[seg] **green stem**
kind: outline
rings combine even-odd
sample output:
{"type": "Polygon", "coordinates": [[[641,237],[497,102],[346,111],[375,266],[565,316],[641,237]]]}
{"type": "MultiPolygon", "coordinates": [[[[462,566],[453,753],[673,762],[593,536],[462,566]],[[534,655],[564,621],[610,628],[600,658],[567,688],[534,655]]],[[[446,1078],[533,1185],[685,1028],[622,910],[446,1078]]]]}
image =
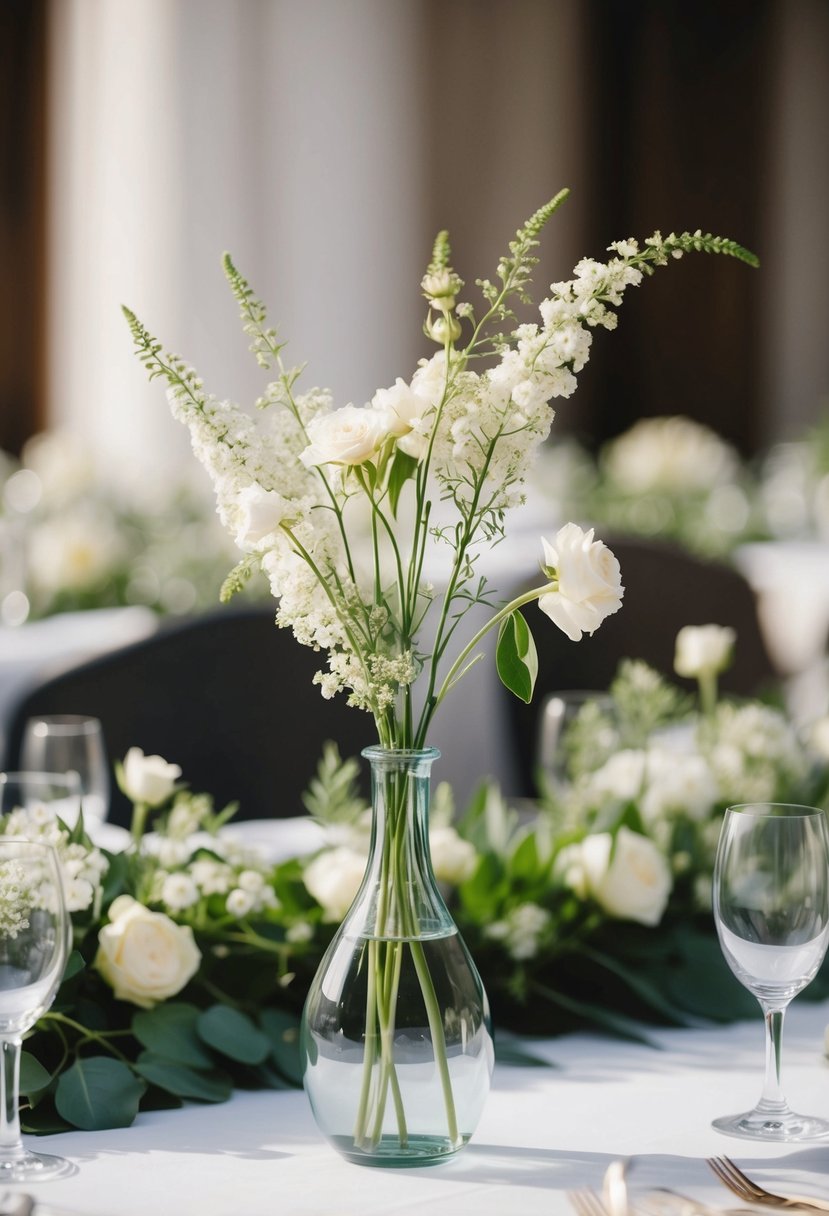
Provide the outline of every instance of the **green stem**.
{"type": "Polygon", "coordinates": [[[63,1014],[50,1012],[42,1016],[38,1024],[42,1026],[43,1022],[52,1022],[69,1027],[79,1033],[80,1037],[78,1046],[85,1042],[97,1042],[126,1064],[130,1064],[129,1057],[117,1049],[109,1040],[116,1037],[129,1037],[132,1032],[128,1029],[96,1032],[63,1014]]]}
{"type": "Polygon", "coordinates": [[[134,804],[131,820],[130,830],[130,834],[135,845],[138,846],[144,834],[146,823],[150,808],[148,804],[139,802],[134,804]]]}
{"type": "Polygon", "coordinates": [[[422,746],[430,720],[436,710],[451,687],[467,658],[491,629],[523,605],[534,601],[555,588],[555,583],[548,582],[542,586],[534,588],[513,599],[484,624],[460,653],[449,670],[437,694],[431,697],[423,712],[416,746],[422,746]]]}
{"type": "Polygon", "coordinates": [[[433,1045],[436,1064],[439,1072],[447,1117],[448,1137],[453,1146],[458,1143],[459,1137],[454,1098],[448,1063],[443,1025],[431,975],[421,941],[412,940],[409,945],[426,1007],[433,1045]]]}
{"type": "Polygon", "coordinates": [[[712,670],[704,670],[699,673],[698,682],[701,710],[704,717],[710,718],[715,711],[717,699],[717,676],[712,670]]]}

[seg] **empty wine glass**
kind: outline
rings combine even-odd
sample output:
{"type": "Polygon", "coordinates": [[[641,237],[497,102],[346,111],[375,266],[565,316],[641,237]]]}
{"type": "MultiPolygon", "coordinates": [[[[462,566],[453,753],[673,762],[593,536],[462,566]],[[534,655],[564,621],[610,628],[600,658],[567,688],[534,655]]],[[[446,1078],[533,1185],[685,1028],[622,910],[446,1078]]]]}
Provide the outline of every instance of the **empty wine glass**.
{"type": "Polygon", "coordinates": [[[726,810],[717,850],[713,889],[714,916],[721,947],[732,972],[759,1001],[766,1024],[766,1068],[762,1095],[754,1110],[713,1120],[714,1128],[732,1136],[782,1142],[810,1140],[829,1135],[829,1121],[818,1117],[798,1115],[791,1110],[781,1088],[781,1051],[784,1014],[789,1003],[816,975],[829,944],[829,833],[825,812],[813,807],[765,803],[734,806],[726,810]]]}
{"type": "Polygon", "coordinates": [[[21,749],[21,769],[59,773],[76,772],[80,783],[84,818],[87,824],[103,822],[107,817],[110,791],[109,766],[101,723],[97,718],[80,715],[44,715],[31,718],[25,724],[21,749]]]}
{"type": "Polygon", "coordinates": [[[57,773],[25,771],[21,772],[0,772],[0,815],[4,817],[20,811],[26,812],[32,819],[18,831],[15,825],[7,825],[6,830],[10,835],[28,835],[31,830],[36,831],[45,823],[41,813],[45,810],[57,816],[69,827],[76,822],[80,811],[81,799],[80,785],[76,772],[57,773]]]}
{"type": "Polygon", "coordinates": [[[0,1184],[38,1181],[74,1172],[74,1166],[62,1158],[32,1152],[23,1147],[18,1113],[20,1053],[23,1035],[51,1005],[63,974],[69,946],[69,923],[64,901],[60,867],[54,848],[45,844],[4,837],[0,841],[0,1184]]]}
{"type": "Polygon", "coordinates": [[[559,792],[583,772],[599,768],[619,744],[614,701],[610,695],[588,690],[554,692],[544,699],[540,710],[536,754],[536,762],[540,777],[552,793],[559,792]]]}

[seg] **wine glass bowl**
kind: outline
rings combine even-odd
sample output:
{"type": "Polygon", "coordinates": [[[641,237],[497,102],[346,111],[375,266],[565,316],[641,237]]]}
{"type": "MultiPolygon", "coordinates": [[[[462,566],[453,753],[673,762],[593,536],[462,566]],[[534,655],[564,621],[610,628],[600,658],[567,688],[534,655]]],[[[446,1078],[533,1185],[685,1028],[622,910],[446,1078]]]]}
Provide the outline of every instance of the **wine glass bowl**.
{"type": "Polygon", "coordinates": [[[814,979],[829,946],[829,832],[825,813],[818,808],[776,803],[757,803],[729,807],[724,817],[715,864],[713,898],[715,923],[724,957],[738,980],[757,998],[765,1018],[767,1035],[765,1084],[758,1104],[751,1112],[715,1119],[712,1126],[728,1135],[781,1142],[819,1139],[829,1135],[829,1120],[797,1114],[790,1109],[781,1089],[780,1074],[783,1018],[789,1002],[814,979]]]}
{"type": "Polygon", "coordinates": [[[29,1183],[73,1173],[74,1167],[62,1158],[28,1151],[22,1144],[18,1112],[19,1090],[19,1064],[22,1036],[51,1005],[64,972],[69,946],[69,922],[64,899],[60,864],[54,848],[44,843],[6,837],[0,839],[0,1183],[29,1183]]]}
{"type": "Polygon", "coordinates": [[[536,743],[536,767],[552,793],[563,789],[586,768],[592,770],[601,766],[619,745],[615,706],[611,696],[592,690],[568,690],[550,694],[543,701],[540,709],[536,743]]]}
{"type": "Polygon", "coordinates": [[[60,773],[73,772],[77,775],[81,790],[84,819],[88,823],[102,823],[107,817],[110,793],[109,766],[101,723],[97,718],[74,714],[44,715],[29,718],[24,727],[20,757],[21,769],[60,773]]]}

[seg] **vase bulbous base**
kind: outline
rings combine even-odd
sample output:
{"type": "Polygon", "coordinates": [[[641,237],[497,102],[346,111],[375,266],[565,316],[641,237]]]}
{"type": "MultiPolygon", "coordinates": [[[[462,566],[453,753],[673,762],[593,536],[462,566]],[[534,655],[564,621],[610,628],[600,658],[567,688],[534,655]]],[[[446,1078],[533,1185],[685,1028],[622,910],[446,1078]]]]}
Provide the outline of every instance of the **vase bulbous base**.
{"type": "Polygon", "coordinates": [[[303,1081],[316,1122],[327,1141],[352,1163],[397,1168],[432,1165],[450,1159],[474,1134],[489,1088],[494,1055],[488,1001],[478,973],[437,886],[430,858],[428,829],[429,771],[438,751],[369,749],[362,753],[372,761],[372,835],[365,875],[350,910],[332,939],[309,990],[302,1018],[303,1081]]]}
{"type": "Polygon", "coordinates": [[[352,1137],[332,1137],[328,1141],[343,1157],[353,1163],[371,1167],[388,1168],[413,1168],[437,1165],[450,1159],[468,1142],[469,1137],[463,1137],[453,1143],[447,1136],[429,1135],[413,1135],[403,1146],[395,1135],[382,1136],[378,1143],[363,1150],[356,1147],[352,1137]]]}

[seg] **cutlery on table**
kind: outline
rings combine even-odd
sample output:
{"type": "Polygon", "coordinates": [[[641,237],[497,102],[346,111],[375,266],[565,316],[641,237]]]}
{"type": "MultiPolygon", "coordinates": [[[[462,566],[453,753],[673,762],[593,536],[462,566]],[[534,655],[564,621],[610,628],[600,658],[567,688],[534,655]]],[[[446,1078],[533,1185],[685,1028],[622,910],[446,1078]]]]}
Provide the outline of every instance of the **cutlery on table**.
{"type": "Polygon", "coordinates": [[[705,1159],[709,1166],[723,1184],[741,1199],[751,1204],[774,1207],[807,1210],[829,1213],[829,1201],[813,1197],[784,1196],[770,1192],[753,1181],[726,1156],[705,1159]]]}
{"type": "Polygon", "coordinates": [[[567,1198],[578,1216],[609,1216],[601,1197],[593,1190],[587,1187],[567,1192],[567,1198]]]}
{"type": "Polygon", "coordinates": [[[35,1206],[34,1197],[24,1192],[16,1191],[7,1191],[0,1196],[0,1216],[32,1216],[35,1206]]]}

